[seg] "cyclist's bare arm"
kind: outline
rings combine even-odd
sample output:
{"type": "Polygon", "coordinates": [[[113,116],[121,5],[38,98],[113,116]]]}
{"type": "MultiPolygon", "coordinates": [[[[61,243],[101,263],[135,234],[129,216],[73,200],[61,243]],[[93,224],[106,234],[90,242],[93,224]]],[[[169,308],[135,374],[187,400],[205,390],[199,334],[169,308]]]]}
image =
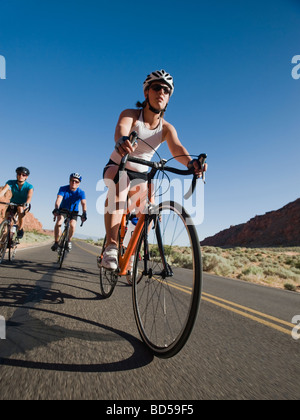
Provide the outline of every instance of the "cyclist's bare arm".
{"type": "Polygon", "coordinates": [[[27,200],[25,204],[28,204],[28,206],[31,202],[33,195],[34,190],[32,189],[30,189],[28,193],[27,200]]]}
{"type": "Polygon", "coordinates": [[[55,204],[55,208],[58,209],[59,209],[60,206],[63,198],[63,196],[59,195],[58,194],[55,204]]]}
{"type": "Polygon", "coordinates": [[[6,184],[3,189],[0,193],[0,198],[2,197],[8,192],[10,188],[8,184],[6,184]]]}
{"type": "MultiPolygon", "coordinates": [[[[55,206],[54,209],[57,210],[59,209],[63,198],[61,195],[57,195],[57,198],[55,202],[55,206]]],[[[56,215],[54,215],[54,220],[56,219],[56,215]]]]}
{"type": "Polygon", "coordinates": [[[86,199],[82,199],[84,200],[81,200],[82,212],[87,212],[87,204],[86,199]]]}
{"type": "Polygon", "coordinates": [[[30,205],[32,198],[34,189],[30,189],[27,196],[26,202],[21,205],[18,206],[18,212],[20,217],[25,217],[26,213],[26,212],[30,210],[30,205]]]}
{"type": "MultiPolygon", "coordinates": [[[[121,113],[115,130],[115,141],[117,146],[122,137],[128,137],[131,132],[138,118],[138,110],[131,109],[127,109],[121,113]]],[[[134,151],[134,148],[129,140],[121,143],[118,148],[118,152],[122,157],[125,155],[134,151]]]]}

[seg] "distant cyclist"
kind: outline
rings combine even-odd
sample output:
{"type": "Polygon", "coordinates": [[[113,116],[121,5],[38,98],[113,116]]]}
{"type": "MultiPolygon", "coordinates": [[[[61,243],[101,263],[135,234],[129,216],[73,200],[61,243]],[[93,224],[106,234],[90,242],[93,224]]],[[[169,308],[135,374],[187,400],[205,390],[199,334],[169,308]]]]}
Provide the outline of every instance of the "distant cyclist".
{"type": "Polygon", "coordinates": [[[18,239],[22,239],[24,235],[24,224],[26,212],[30,210],[30,205],[32,198],[34,189],[32,185],[26,181],[31,173],[27,168],[22,166],[16,169],[17,179],[8,181],[3,189],[0,193],[0,198],[4,196],[11,189],[12,196],[10,202],[19,205],[15,208],[15,212],[18,213],[19,219],[18,231],[17,235],[18,239]]]}
{"type": "Polygon", "coordinates": [[[55,239],[55,244],[51,247],[52,251],[56,251],[58,248],[58,244],[59,238],[61,234],[61,227],[64,221],[65,217],[63,211],[65,210],[73,212],[72,219],[70,223],[70,231],[68,241],[68,250],[70,251],[72,248],[72,239],[74,235],[76,227],[79,210],[79,203],[82,207],[82,220],[84,223],[87,219],[87,211],[86,196],[84,191],[79,188],[82,178],[80,174],[76,173],[71,173],[69,180],[69,185],[64,186],[60,187],[55,204],[55,209],[53,210],[53,214],[56,219],[56,223],[54,231],[55,239]]]}

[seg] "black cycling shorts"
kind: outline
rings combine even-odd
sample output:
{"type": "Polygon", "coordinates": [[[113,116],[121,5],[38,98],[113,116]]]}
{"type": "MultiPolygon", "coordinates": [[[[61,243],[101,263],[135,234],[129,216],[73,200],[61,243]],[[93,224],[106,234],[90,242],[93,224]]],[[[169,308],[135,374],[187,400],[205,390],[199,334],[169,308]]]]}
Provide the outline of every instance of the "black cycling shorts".
{"type": "MultiPolygon", "coordinates": [[[[74,220],[77,221],[78,217],[79,211],[73,211],[71,216],[70,219],[70,220],[74,220]]],[[[60,210],[60,215],[61,215],[65,218],[66,218],[69,210],[65,209],[60,209],[59,212],[60,210]],[[66,213],[64,213],[64,210],[66,210],[66,213]]]]}
{"type": "MultiPolygon", "coordinates": [[[[130,180],[130,181],[137,180],[141,180],[141,182],[143,182],[147,181],[147,173],[143,173],[137,172],[130,170],[126,169],[126,171],[130,180]]],[[[103,171],[103,178],[105,178],[105,174],[108,168],[112,165],[120,166],[118,165],[110,159],[108,163],[106,165],[103,171]]]]}

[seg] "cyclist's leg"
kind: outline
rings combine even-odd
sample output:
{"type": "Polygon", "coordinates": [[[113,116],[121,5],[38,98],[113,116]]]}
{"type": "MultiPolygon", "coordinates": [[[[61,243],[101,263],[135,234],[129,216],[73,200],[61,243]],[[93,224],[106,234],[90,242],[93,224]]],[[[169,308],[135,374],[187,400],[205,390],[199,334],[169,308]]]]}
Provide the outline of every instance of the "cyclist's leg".
{"type": "Polygon", "coordinates": [[[56,223],[54,229],[54,241],[55,241],[51,248],[52,251],[57,251],[59,246],[59,240],[62,234],[62,232],[61,228],[64,221],[64,216],[60,215],[56,217],[56,223]]]}
{"type": "Polygon", "coordinates": [[[101,263],[103,257],[104,251],[106,248],[106,236],[103,242],[102,251],[100,257],[97,258],[98,265],[100,269],[100,287],[101,293],[104,298],[109,298],[112,294],[116,285],[118,279],[118,275],[116,272],[107,270],[108,269],[104,269],[101,263]]]}
{"type": "Polygon", "coordinates": [[[127,199],[130,183],[129,177],[125,173],[120,179],[119,183],[116,186],[113,180],[119,168],[118,166],[114,165],[107,168],[105,172],[104,180],[108,189],[105,205],[105,213],[106,243],[105,250],[103,254],[101,265],[104,269],[115,271],[118,267],[118,242],[119,230],[123,214],[127,206],[127,199]]]}
{"type": "MultiPolygon", "coordinates": [[[[138,219],[143,214],[146,207],[148,194],[147,183],[144,179],[132,179],[130,189],[128,196],[129,197],[128,204],[128,208],[130,213],[134,213],[138,219]]],[[[132,284],[132,275],[134,259],[135,249],[133,249],[133,253],[129,261],[127,268],[128,273],[126,277],[129,284],[132,284]]]]}
{"type": "Polygon", "coordinates": [[[113,245],[118,246],[118,236],[119,228],[122,218],[124,212],[127,206],[127,199],[130,183],[129,178],[124,176],[120,179],[119,183],[116,186],[113,180],[119,168],[119,167],[115,165],[109,167],[106,171],[104,180],[108,188],[107,198],[105,204],[105,225],[107,238],[106,245],[108,246],[113,245]]]}
{"type": "Polygon", "coordinates": [[[69,242],[71,241],[75,233],[77,222],[78,221],[74,219],[73,218],[70,222],[69,239],[68,237],[69,242]]]}
{"type": "Polygon", "coordinates": [[[23,206],[18,206],[17,210],[18,218],[18,238],[20,239],[23,237],[24,233],[24,229],[25,215],[24,210],[25,210],[23,206]]]}
{"type": "Polygon", "coordinates": [[[62,233],[62,232],[61,228],[64,221],[64,216],[60,215],[58,217],[57,215],[56,223],[54,229],[55,242],[58,242],[60,237],[62,233]]]}
{"type": "Polygon", "coordinates": [[[70,221],[69,232],[68,238],[68,242],[67,246],[69,251],[73,250],[72,249],[72,242],[71,242],[73,237],[75,233],[77,222],[77,216],[74,216],[72,220],[70,221]]]}

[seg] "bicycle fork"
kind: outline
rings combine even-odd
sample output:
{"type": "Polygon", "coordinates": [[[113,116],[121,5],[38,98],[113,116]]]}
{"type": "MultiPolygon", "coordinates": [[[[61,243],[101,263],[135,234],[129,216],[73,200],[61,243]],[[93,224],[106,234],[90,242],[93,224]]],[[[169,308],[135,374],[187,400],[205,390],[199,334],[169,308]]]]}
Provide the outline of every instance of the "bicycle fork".
{"type": "Polygon", "coordinates": [[[143,275],[148,276],[149,279],[153,277],[153,276],[157,276],[161,277],[165,279],[169,277],[173,277],[174,274],[170,266],[167,262],[164,249],[161,232],[160,223],[159,221],[160,219],[159,215],[146,215],[145,218],[144,241],[144,270],[143,275]],[[149,228],[153,221],[153,225],[152,229],[155,230],[157,241],[159,251],[163,267],[163,271],[155,272],[151,269],[153,268],[148,268],[148,263],[151,259],[150,256],[148,236],[149,228]]]}

